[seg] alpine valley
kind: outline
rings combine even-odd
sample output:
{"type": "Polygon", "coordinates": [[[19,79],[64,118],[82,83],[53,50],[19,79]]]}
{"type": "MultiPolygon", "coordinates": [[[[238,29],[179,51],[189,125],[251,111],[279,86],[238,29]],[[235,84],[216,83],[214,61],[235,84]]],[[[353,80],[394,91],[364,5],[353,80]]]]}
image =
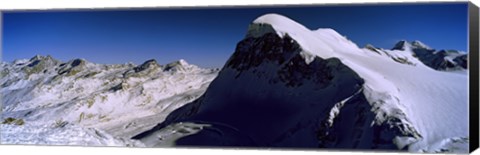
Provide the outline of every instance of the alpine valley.
{"type": "Polygon", "coordinates": [[[151,59],[140,65],[129,64],[107,65],[93,63],[83,59],[75,59],[64,63],[50,56],[36,56],[32,58],[1,63],[1,80],[2,119],[0,140],[2,144],[28,144],[157,147],[241,147],[303,149],[348,149],[404,151],[415,152],[444,152],[467,153],[469,144],[468,119],[468,53],[463,51],[435,49],[419,41],[399,41],[391,50],[368,45],[361,48],[334,30],[325,28],[311,30],[288,18],[277,14],[267,14],[259,17],[250,24],[244,39],[238,43],[234,52],[221,69],[207,69],[198,67],[181,60],[162,65],[151,59]]]}

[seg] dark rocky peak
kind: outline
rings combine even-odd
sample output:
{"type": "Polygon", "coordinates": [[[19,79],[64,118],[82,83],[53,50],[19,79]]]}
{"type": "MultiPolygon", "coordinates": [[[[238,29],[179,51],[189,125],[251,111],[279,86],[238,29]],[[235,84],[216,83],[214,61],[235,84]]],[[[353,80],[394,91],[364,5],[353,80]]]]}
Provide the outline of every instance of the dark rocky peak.
{"type": "Polygon", "coordinates": [[[30,67],[35,67],[35,66],[40,64],[44,66],[45,67],[47,65],[53,65],[60,62],[49,55],[45,56],[37,55],[33,57],[29,60],[29,61],[27,66],[30,67]]]}
{"type": "Polygon", "coordinates": [[[46,56],[38,55],[36,55],[29,60],[30,61],[34,61],[41,60],[52,59],[52,57],[50,55],[46,56]]]}
{"type": "Polygon", "coordinates": [[[83,59],[73,59],[66,63],[64,63],[59,65],[60,69],[58,70],[58,74],[60,75],[67,74],[67,76],[71,76],[77,74],[77,73],[82,71],[84,67],[87,63],[87,61],[83,59]]]}
{"type": "Polygon", "coordinates": [[[400,40],[402,41],[397,42],[392,49],[393,50],[403,50],[412,49],[414,50],[418,49],[427,51],[434,50],[427,45],[420,41],[416,40],[411,42],[411,43],[405,40],[400,40]]]}
{"type": "Polygon", "coordinates": [[[193,67],[195,66],[191,65],[183,59],[180,59],[180,60],[169,63],[166,65],[164,70],[167,71],[185,71],[192,68],[193,67]]]}
{"type": "Polygon", "coordinates": [[[155,59],[151,59],[144,62],[144,63],[139,66],[133,68],[136,73],[146,70],[150,68],[153,68],[160,67],[160,66],[155,59]]]}
{"type": "Polygon", "coordinates": [[[72,60],[71,60],[65,63],[59,64],[59,67],[66,68],[66,67],[70,68],[70,67],[74,68],[72,67],[84,66],[87,62],[86,60],[82,59],[74,59],[72,60]]]}
{"type": "Polygon", "coordinates": [[[33,57],[27,62],[23,63],[19,63],[17,64],[18,61],[16,61],[16,65],[21,66],[23,71],[25,72],[27,76],[30,76],[31,74],[44,73],[45,73],[52,70],[56,65],[60,63],[61,62],[57,60],[50,56],[45,56],[37,55],[33,57]],[[22,66],[25,65],[27,66],[22,66]]]}
{"type": "Polygon", "coordinates": [[[414,51],[420,61],[426,65],[436,70],[446,71],[451,70],[466,69],[467,65],[466,67],[467,62],[466,55],[463,58],[458,56],[454,56],[459,54],[453,54],[446,50],[442,50],[434,52],[432,52],[433,50],[428,51],[427,49],[415,49],[414,51]]]}
{"type": "Polygon", "coordinates": [[[153,73],[155,73],[162,70],[157,70],[157,68],[161,68],[162,66],[158,64],[156,60],[152,59],[150,59],[141,64],[141,65],[133,67],[133,69],[127,71],[123,74],[124,78],[135,77],[139,77],[152,74],[153,73]]]}
{"type": "Polygon", "coordinates": [[[86,64],[86,61],[83,59],[75,59],[70,62],[70,66],[73,67],[82,66],[86,64]]]}
{"type": "Polygon", "coordinates": [[[262,23],[253,23],[249,25],[245,38],[252,38],[250,37],[256,38],[260,37],[267,33],[271,33],[276,31],[275,30],[272,26],[273,25],[262,23]]]}
{"type": "Polygon", "coordinates": [[[465,53],[464,55],[459,56],[453,59],[453,61],[457,63],[457,64],[465,69],[469,68],[468,67],[468,57],[465,53]]]}
{"type": "Polygon", "coordinates": [[[392,49],[393,50],[405,50],[411,47],[412,46],[409,42],[405,40],[400,40],[402,41],[397,42],[392,49]]]}
{"type": "Polygon", "coordinates": [[[269,32],[260,37],[250,37],[246,38],[238,43],[236,49],[234,53],[226,63],[226,67],[234,69],[241,72],[248,69],[256,67],[263,63],[269,62],[273,62],[278,65],[282,65],[284,63],[289,59],[293,57],[293,55],[298,54],[302,50],[298,44],[292,44],[293,39],[287,34],[282,38],[273,32],[269,32]]]}

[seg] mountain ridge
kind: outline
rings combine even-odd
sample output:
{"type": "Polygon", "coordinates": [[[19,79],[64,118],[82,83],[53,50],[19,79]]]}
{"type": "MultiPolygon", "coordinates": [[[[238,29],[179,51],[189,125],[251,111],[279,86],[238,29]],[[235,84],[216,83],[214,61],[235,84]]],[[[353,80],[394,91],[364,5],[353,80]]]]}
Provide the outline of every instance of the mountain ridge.
{"type": "Polygon", "coordinates": [[[309,30],[292,20],[277,14],[267,14],[256,19],[249,27],[244,39],[238,43],[235,51],[202,97],[172,112],[165,121],[152,129],[133,137],[142,141],[148,146],[178,145],[197,146],[243,146],[301,148],[308,147],[376,149],[405,149],[416,152],[459,151],[450,146],[458,144],[453,142],[441,143],[457,136],[466,136],[466,122],[462,119],[467,107],[452,107],[458,102],[466,104],[466,86],[459,84],[438,85],[427,80],[433,77],[440,81],[466,81],[466,76],[434,70],[424,64],[407,52],[390,53],[358,48],[355,44],[332,30],[326,29],[322,32],[309,30]],[[427,107],[440,111],[454,113],[454,117],[447,117],[441,114],[418,111],[427,107]],[[445,131],[449,128],[435,123],[440,117],[445,124],[456,126],[455,130],[445,131]],[[183,124],[188,122],[202,124],[203,128],[191,129],[183,124]],[[173,136],[165,133],[185,129],[185,136],[177,135],[173,136]],[[393,53],[396,59],[403,55],[407,63],[402,63],[401,59],[391,61],[393,53]],[[167,143],[154,137],[176,141],[176,143],[167,143]],[[429,107],[434,103],[445,105],[445,107],[429,107]],[[411,84],[419,81],[423,82],[422,87],[411,84]],[[426,76],[405,76],[404,73],[426,76]],[[443,89],[432,91],[435,86],[443,89]],[[430,98],[431,94],[441,99],[430,98]],[[361,115],[360,119],[354,115],[361,115]]]}
{"type": "MultiPolygon", "coordinates": [[[[210,82],[219,71],[215,69],[205,69],[189,64],[183,60],[182,65],[188,64],[183,70],[164,70],[163,65],[158,64],[155,60],[147,60],[142,65],[126,64],[117,64],[109,65],[92,63],[84,59],[74,59],[64,62],[55,59],[51,56],[42,56],[38,55],[28,59],[15,60],[11,63],[2,63],[2,75],[0,79],[2,100],[2,119],[10,118],[19,119],[25,122],[25,127],[12,125],[2,124],[2,137],[10,137],[1,141],[5,144],[23,143],[27,141],[39,141],[35,139],[28,139],[28,135],[16,141],[13,137],[16,131],[27,134],[35,131],[37,126],[50,126],[50,124],[75,124],[73,128],[67,127],[60,129],[51,129],[60,132],[71,133],[67,130],[77,131],[81,133],[93,133],[79,128],[93,128],[97,131],[108,133],[112,137],[119,137],[127,139],[162,120],[166,115],[161,113],[168,113],[178,107],[196,98],[203,93],[210,82]]],[[[86,142],[91,141],[98,141],[105,145],[102,140],[91,139],[95,136],[84,137],[86,142]]],[[[120,141],[114,145],[130,145],[132,143],[120,141]]],[[[59,136],[54,133],[45,133],[49,136],[59,136]]],[[[74,144],[83,144],[81,140],[74,144]]],[[[37,132],[47,132],[42,130],[37,132]]],[[[42,136],[32,136],[40,138],[42,136]]]]}

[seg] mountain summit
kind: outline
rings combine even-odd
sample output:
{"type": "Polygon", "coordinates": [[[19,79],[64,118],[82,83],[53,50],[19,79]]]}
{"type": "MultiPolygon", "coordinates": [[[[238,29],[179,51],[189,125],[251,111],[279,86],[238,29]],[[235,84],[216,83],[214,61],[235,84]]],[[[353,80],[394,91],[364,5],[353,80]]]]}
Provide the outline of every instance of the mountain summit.
{"type": "MultiPolygon", "coordinates": [[[[153,128],[134,137],[149,146],[166,146],[175,145],[198,146],[229,146],[307,148],[317,147],[321,148],[370,149],[405,149],[415,152],[460,152],[468,150],[468,116],[466,75],[462,74],[433,70],[414,57],[411,52],[398,51],[409,49],[403,48],[396,50],[379,50],[372,53],[373,46],[369,49],[361,49],[355,44],[331,29],[310,30],[289,18],[276,14],[268,14],[258,18],[251,23],[244,38],[237,45],[236,50],[202,96],[196,100],[172,112],[165,121],[153,128]]],[[[414,42],[414,46],[429,50],[421,42],[414,42]]],[[[411,44],[405,41],[401,47],[411,44]]]]}

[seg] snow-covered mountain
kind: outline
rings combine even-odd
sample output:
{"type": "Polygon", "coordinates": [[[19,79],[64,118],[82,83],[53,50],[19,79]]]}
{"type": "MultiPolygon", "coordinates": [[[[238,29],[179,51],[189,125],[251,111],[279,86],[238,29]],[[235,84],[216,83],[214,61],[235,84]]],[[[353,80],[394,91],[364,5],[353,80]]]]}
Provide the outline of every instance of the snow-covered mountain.
{"type": "Polygon", "coordinates": [[[144,146],[140,142],[130,140],[131,137],[148,129],[159,123],[172,111],[185,104],[194,100],[204,93],[208,85],[218,73],[218,69],[205,69],[189,64],[184,59],[164,65],[160,65],[154,60],[149,60],[138,66],[133,64],[107,65],[91,63],[83,59],[76,59],[66,62],[59,61],[50,56],[36,56],[30,59],[18,60],[11,63],[2,62],[0,83],[1,87],[2,107],[2,120],[0,142],[4,144],[47,144],[66,145],[70,144],[83,145],[95,145],[144,146]]]}
{"type": "Polygon", "coordinates": [[[235,51],[201,97],[172,112],[164,121],[153,128],[134,137],[148,146],[230,146],[300,148],[328,148],[406,150],[414,152],[468,152],[468,125],[467,74],[459,74],[448,70],[465,70],[466,56],[451,58],[449,54],[444,54],[437,59],[438,52],[432,51],[430,47],[418,41],[411,43],[401,42],[392,50],[379,49],[372,46],[361,48],[332,29],[309,30],[299,23],[278,14],[268,14],[258,18],[250,25],[245,38],[238,43],[235,51]],[[453,64],[444,65],[440,58],[453,64]]]}
{"type": "Polygon", "coordinates": [[[370,45],[361,48],[332,29],[309,30],[299,23],[278,14],[267,14],[256,19],[249,27],[244,39],[239,42],[235,51],[222,69],[204,69],[190,64],[183,60],[161,65],[154,60],[149,60],[140,65],[129,64],[111,65],[95,64],[82,59],[76,59],[66,62],[59,61],[50,56],[36,56],[30,59],[18,60],[10,63],[1,62],[0,78],[2,107],[0,134],[0,144],[31,144],[117,146],[209,146],[307,148],[369,149],[396,150],[419,152],[468,152],[468,146],[467,53],[453,50],[436,50],[419,41],[401,41],[391,49],[383,49],[370,45]]]}
{"type": "Polygon", "coordinates": [[[381,55],[385,55],[400,63],[415,65],[421,63],[433,69],[443,71],[450,71],[466,73],[467,71],[467,59],[468,55],[466,52],[454,50],[441,50],[437,51],[425,44],[417,40],[410,43],[404,40],[402,40],[395,44],[395,46],[390,50],[383,49],[377,48],[371,45],[367,45],[365,48],[376,52],[381,55]]]}

